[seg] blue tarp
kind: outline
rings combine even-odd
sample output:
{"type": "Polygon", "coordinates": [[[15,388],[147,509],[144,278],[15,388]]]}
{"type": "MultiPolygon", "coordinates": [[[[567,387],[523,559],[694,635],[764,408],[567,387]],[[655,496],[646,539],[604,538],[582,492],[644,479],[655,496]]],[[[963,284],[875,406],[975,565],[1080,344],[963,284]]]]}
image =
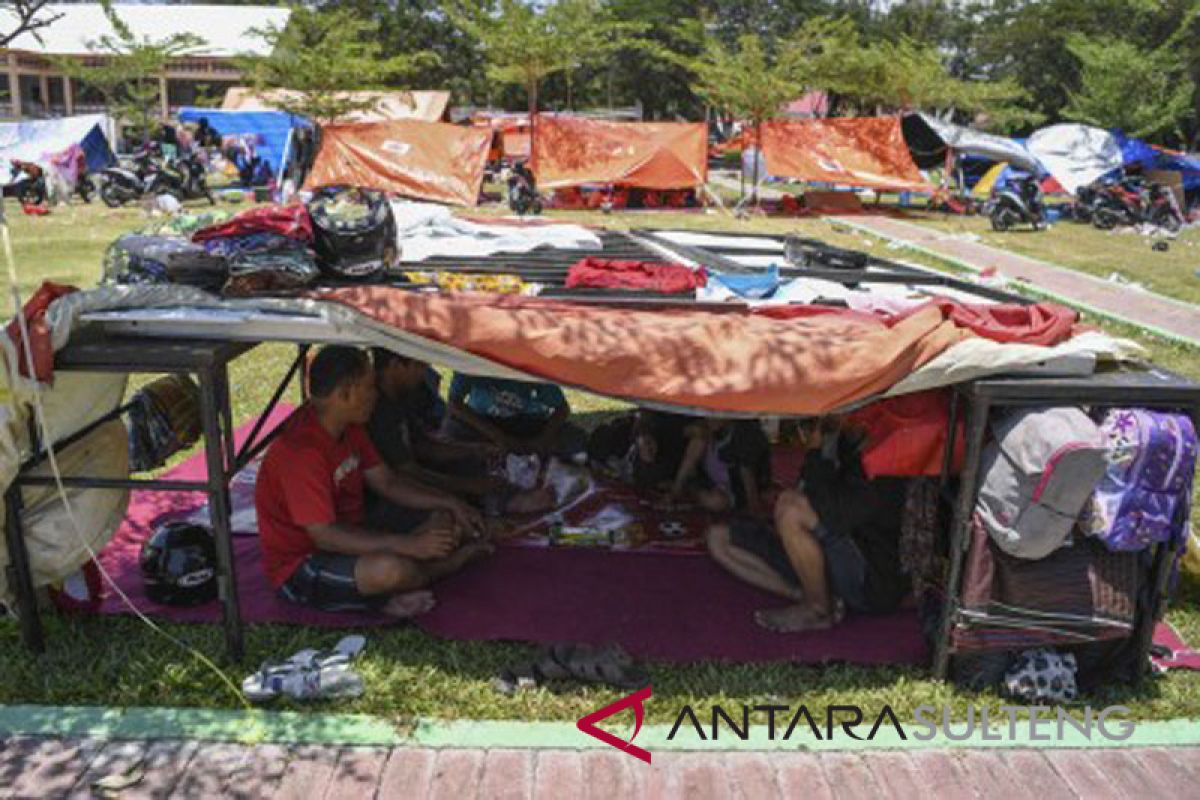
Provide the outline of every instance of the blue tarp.
{"type": "Polygon", "coordinates": [[[1123,163],[1126,168],[1134,166],[1147,170],[1181,171],[1184,189],[1189,192],[1200,188],[1200,159],[1184,155],[1164,152],[1141,140],[1126,136],[1119,130],[1114,129],[1112,133],[1120,143],[1123,163]]]}
{"type": "Polygon", "coordinates": [[[306,118],[278,111],[227,111],[209,108],[185,107],[178,112],[178,119],[185,123],[196,123],[202,118],[207,118],[210,126],[223,136],[252,134],[256,136],[255,150],[269,165],[274,175],[279,174],[288,156],[289,135],[293,129],[313,126],[306,118]]]}
{"type": "Polygon", "coordinates": [[[10,158],[38,162],[58,154],[75,144],[79,144],[83,149],[89,171],[98,171],[110,165],[115,159],[104,130],[109,122],[104,115],[94,114],[42,120],[27,120],[14,122],[0,123],[0,158],[6,163],[10,158]]]}

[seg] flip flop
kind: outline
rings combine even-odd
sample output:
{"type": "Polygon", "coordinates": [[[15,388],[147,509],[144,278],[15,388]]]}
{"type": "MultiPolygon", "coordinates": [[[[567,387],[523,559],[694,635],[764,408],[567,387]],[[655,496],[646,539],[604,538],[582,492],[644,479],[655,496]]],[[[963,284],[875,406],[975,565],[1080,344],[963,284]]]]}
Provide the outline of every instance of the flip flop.
{"type": "Polygon", "coordinates": [[[537,665],[543,673],[552,673],[555,678],[569,678],[591,683],[604,684],[623,689],[640,689],[651,681],[647,671],[635,663],[618,644],[595,647],[584,644],[569,645],[554,645],[548,652],[549,660],[545,659],[537,665]]]}
{"type": "Polygon", "coordinates": [[[257,672],[244,679],[242,686],[243,692],[251,702],[265,702],[285,693],[285,687],[295,686],[304,674],[328,672],[327,681],[337,682],[341,675],[340,670],[349,671],[349,663],[365,649],[366,639],[360,635],[351,635],[342,638],[331,650],[305,649],[297,652],[282,662],[265,662],[257,672]]]}

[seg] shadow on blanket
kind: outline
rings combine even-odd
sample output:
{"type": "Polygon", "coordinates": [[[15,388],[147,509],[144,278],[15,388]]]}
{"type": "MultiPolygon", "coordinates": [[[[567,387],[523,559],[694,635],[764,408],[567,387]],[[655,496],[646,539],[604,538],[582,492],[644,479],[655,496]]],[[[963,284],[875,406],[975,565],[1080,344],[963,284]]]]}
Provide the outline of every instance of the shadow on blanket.
{"type": "MultiPolygon", "coordinates": [[[[880,617],[853,617],[834,630],[791,635],[773,634],[754,625],[752,611],[780,602],[731,578],[699,551],[615,551],[549,547],[501,546],[495,555],[437,586],[438,607],[417,622],[432,635],[455,639],[554,642],[620,643],[634,657],[678,663],[704,659],[749,662],[788,661],[807,663],[837,661],[861,664],[923,663],[928,657],[914,612],[906,611],[880,617]]],[[[221,611],[217,603],[190,609],[157,606],[144,595],[137,560],[142,541],[161,520],[193,514],[204,500],[197,494],[134,492],[126,521],[100,556],[104,565],[140,609],[157,617],[179,622],[219,622],[221,611]]],[[[240,601],[245,622],[344,627],[388,624],[388,618],[326,613],[302,608],[277,599],[262,573],[257,538],[241,534],[234,538],[240,601]]],[[[202,455],[197,455],[170,471],[172,477],[203,476],[202,455]]],[[[105,598],[103,614],[129,613],[121,598],[111,595],[105,598]]],[[[247,483],[234,489],[235,510],[253,500],[247,483]]],[[[278,424],[287,412],[277,412],[270,424],[278,424]]]]}

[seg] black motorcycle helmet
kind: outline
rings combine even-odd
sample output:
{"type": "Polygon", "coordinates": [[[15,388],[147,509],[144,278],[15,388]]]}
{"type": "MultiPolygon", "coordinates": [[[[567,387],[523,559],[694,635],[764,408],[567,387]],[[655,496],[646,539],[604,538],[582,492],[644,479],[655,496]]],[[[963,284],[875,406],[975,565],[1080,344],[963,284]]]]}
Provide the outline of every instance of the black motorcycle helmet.
{"type": "Polygon", "coordinates": [[[194,606],[209,602],[217,598],[216,561],[215,539],[211,531],[204,526],[178,521],[161,525],[144,543],[140,555],[139,562],[147,595],[153,602],[176,606],[194,606]]]}
{"type": "Polygon", "coordinates": [[[342,280],[369,281],[378,278],[398,262],[397,228],[390,204],[384,193],[372,190],[334,185],[317,190],[308,205],[314,233],[314,244],[318,265],[328,276],[342,280]]]}

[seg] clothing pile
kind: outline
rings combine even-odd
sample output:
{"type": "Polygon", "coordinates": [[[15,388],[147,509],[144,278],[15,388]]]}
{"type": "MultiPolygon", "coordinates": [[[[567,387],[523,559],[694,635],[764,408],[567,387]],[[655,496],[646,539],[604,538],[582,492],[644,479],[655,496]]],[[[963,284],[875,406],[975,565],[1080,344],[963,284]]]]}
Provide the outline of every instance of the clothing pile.
{"type": "Polygon", "coordinates": [[[570,267],[566,281],[566,288],[590,288],[635,289],[667,293],[688,293],[707,284],[707,272],[703,267],[692,269],[684,265],[660,262],[585,257],[570,267]]]}
{"type": "Polygon", "coordinates": [[[313,242],[313,226],[307,210],[303,205],[296,204],[285,206],[271,206],[245,211],[224,223],[202,228],[193,233],[192,240],[213,256],[224,259],[228,265],[228,282],[224,288],[225,294],[244,295],[262,292],[295,290],[309,285],[317,279],[319,272],[311,246],[313,242]]]}

